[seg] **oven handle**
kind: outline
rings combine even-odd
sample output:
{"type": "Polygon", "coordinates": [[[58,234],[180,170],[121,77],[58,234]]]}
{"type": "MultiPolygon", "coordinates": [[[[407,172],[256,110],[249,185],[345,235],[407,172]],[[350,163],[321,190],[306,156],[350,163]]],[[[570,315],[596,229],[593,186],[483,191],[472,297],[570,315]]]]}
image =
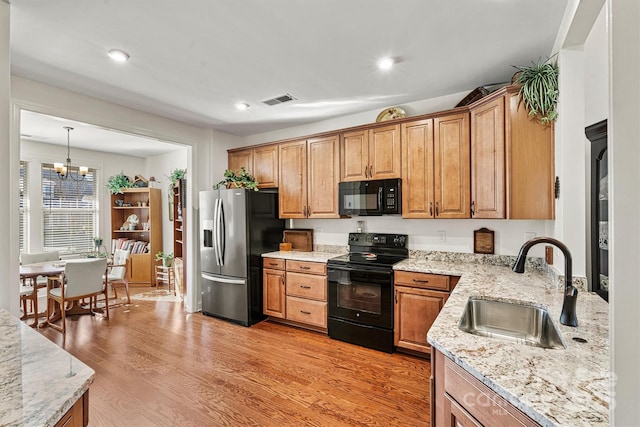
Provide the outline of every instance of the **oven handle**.
{"type": "Polygon", "coordinates": [[[389,268],[381,267],[367,267],[347,265],[327,265],[327,272],[332,270],[345,271],[370,272],[381,273],[385,273],[391,275],[393,274],[393,270],[389,268]]]}

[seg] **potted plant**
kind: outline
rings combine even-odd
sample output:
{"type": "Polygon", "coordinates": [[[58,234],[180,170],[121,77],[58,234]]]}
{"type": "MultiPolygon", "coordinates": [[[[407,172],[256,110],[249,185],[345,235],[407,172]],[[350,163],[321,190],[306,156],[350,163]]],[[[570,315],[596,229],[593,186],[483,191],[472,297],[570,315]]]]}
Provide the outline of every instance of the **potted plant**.
{"type": "Polygon", "coordinates": [[[155,259],[159,261],[161,260],[164,267],[171,267],[173,264],[174,255],[173,252],[167,253],[162,252],[164,251],[160,251],[156,253],[155,259]]]}
{"type": "Polygon", "coordinates": [[[180,179],[184,179],[184,178],[186,174],[186,169],[177,169],[177,168],[172,171],[168,177],[172,185],[175,185],[180,179]]]}
{"type": "Polygon", "coordinates": [[[256,191],[258,191],[258,183],[254,177],[243,167],[242,167],[239,174],[236,174],[233,170],[227,169],[224,173],[224,179],[214,185],[214,189],[218,189],[221,185],[225,185],[228,188],[244,188],[256,191]]]}
{"type": "Polygon", "coordinates": [[[122,172],[120,174],[114,175],[109,177],[107,183],[107,187],[111,194],[123,194],[122,189],[131,188],[133,185],[129,178],[122,172]]]}
{"type": "Polygon", "coordinates": [[[555,121],[558,114],[556,108],[558,97],[558,82],[559,70],[557,64],[550,58],[544,61],[532,62],[532,66],[513,66],[519,70],[514,76],[514,83],[521,85],[519,93],[520,98],[524,103],[528,111],[530,116],[539,116],[543,124],[555,121]]]}

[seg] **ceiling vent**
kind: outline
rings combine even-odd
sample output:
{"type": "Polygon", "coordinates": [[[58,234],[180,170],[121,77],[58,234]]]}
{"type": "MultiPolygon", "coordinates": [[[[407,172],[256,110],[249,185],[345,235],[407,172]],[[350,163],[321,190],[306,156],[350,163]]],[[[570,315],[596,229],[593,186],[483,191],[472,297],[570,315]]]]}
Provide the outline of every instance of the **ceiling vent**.
{"type": "Polygon", "coordinates": [[[296,100],[293,96],[287,93],[287,94],[282,95],[262,101],[264,103],[267,105],[272,106],[284,103],[291,101],[296,100]]]}

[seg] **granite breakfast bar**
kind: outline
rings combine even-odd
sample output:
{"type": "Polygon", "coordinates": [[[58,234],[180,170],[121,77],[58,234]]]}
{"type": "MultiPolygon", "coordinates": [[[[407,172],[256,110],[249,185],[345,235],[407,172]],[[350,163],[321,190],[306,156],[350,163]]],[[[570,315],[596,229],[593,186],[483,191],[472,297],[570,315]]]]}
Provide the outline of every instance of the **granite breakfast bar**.
{"type": "MultiPolygon", "coordinates": [[[[413,257],[395,265],[393,269],[434,274],[455,275],[461,278],[428,333],[427,340],[435,350],[476,379],[538,424],[545,426],[592,426],[609,424],[610,381],[609,369],[608,304],[595,294],[580,290],[577,303],[578,327],[563,326],[559,321],[563,298],[562,290],[550,278],[548,273],[528,267],[525,274],[516,274],[507,266],[447,261],[413,257]],[[468,297],[492,298],[508,302],[532,303],[547,308],[566,345],[566,349],[547,349],[470,334],[457,328],[468,297]]],[[[436,375],[436,388],[443,387],[436,375]]],[[[445,421],[441,419],[436,421],[436,426],[445,421]]]]}
{"type": "Polygon", "coordinates": [[[46,427],[60,425],[61,419],[69,426],[86,425],[88,414],[88,391],[95,374],[92,369],[41,335],[23,322],[11,315],[5,309],[0,309],[0,335],[2,339],[0,346],[0,426],[42,426],[46,427]],[[70,417],[75,418],[69,423],[70,417]]]}

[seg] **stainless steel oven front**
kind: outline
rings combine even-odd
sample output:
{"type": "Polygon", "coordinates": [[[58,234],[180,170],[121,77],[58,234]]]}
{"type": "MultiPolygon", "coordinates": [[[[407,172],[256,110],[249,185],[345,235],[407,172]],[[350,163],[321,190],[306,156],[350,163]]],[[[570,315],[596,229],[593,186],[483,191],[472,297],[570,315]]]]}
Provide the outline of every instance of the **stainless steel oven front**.
{"type": "Polygon", "coordinates": [[[393,270],[389,267],[363,266],[351,264],[335,265],[329,262],[328,267],[328,334],[332,338],[391,353],[394,349],[393,342],[393,270]]]}

